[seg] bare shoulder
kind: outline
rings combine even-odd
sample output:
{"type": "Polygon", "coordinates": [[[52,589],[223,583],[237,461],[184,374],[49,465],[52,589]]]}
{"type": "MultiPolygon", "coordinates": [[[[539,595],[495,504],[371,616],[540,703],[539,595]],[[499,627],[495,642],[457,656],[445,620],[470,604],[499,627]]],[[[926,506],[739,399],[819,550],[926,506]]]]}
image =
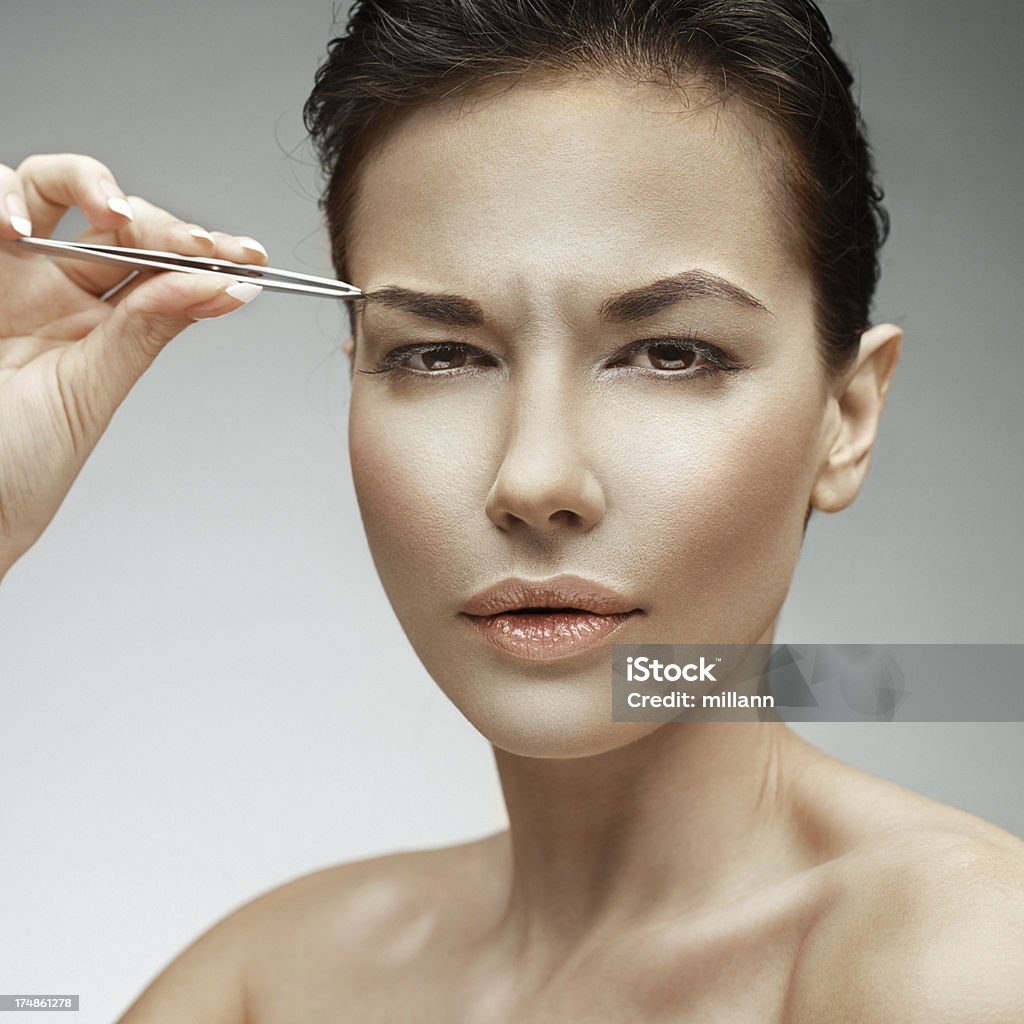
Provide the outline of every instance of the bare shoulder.
{"type": "Polygon", "coordinates": [[[484,909],[492,892],[494,835],[453,846],[399,852],[328,867],[287,882],[258,897],[244,908],[248,918],[244,979],[248,1024],[262,1024],[290,1019],[329,1019],[341,992],[350,1007],[360,991],[377,991],[429,946],[432,951],[469,940],[477,917],[474,908],[484,909]]]}
{"type": "Polygon", "coordinates": [[[150,982],[117,1023],[126,1024],[262,1024],[269,1021],[331,1019],[309,1004],[337,993],[322,980],[328,977],[345,987],[376,961],[396,958],[404,943],[408,950],[415,945],[415,924],[428,900],[443,892],[453,876],[472,863],[474,843],[459,847],[398,853],[320,869],[272,888],[226,914],[186,947],[150,982]]]}
{"type": "Polygon", "coordinates": [[[430,940],[432,946],[461,941],[460,930],[472,927],[474,905],[484,907],[494,877],[492,852],[501,834],[451,847],[402,852],[320,869],[276,887],[238,907],[207,929],[154,978],[119,1020],[118,1024],[272,1024],[279,1022],[334,1020],[339,1000],[354,1011],[361,997],[371,1001],[430,940]]]}
{"type": "Polygon", "coordinates": [[[804,940],[793,978],[786,1021],[792,1024],[824,1020],[862,1024],[917,1020],[938,1024],[1009,1024],[1024,1021],[1024,842],[1004,830],[969,813],[936,802],[891,783],[852,770],[846,777],[854,804],[864,799],[860,838],[830,864],[829,901],[804,940]]]}
{"type": "Polygon", "coordinates": [[[368,938],[379,938],[382,933],[394,935],[394,929],[424,910],[437,911],[446,897],[458,894],[464,905],[475,885],[486,883],[485,873],[491,861],[484,853],[492,848],[496,835],[452,846],[402,851],[326,867],[277,886],[248,903],[246,908],[254,927],[284,937],[291,928],[308,932],[311,927],[336,932],[338,940],[360,948],[368,938]]]}
{"type": "Polygon", "coordinates": [[[151,980],[118,1020],[117,1024],[177,1024],[186,1020],[194,1024],[246,1024],[244,980],[246,958],[248,918],[243,908],[226,916],[208,928],[178,954],[151,980]]]}

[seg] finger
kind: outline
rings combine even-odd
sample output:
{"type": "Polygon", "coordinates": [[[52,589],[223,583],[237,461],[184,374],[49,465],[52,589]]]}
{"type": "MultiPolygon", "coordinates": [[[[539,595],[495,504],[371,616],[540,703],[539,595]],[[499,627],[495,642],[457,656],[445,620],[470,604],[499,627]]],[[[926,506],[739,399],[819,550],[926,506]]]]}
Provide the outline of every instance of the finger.
{"type": "Polygon", "coordinates": [[[246,255],[248,263],[267,265],[269,261],[269,257],[266,248],[258,241],[248,236],[236,236],[237,240],[246,255]]]}
{"type": "Polygon", "coordinates": [[[57,339],[50,339],[40,336],[34,335],[3,339],[4,343],[0,351],[0,378],[8,371],[17,371],[36,358],[53,348],[66,347],[74,342],[57,339]]]}
{"type": "MultiPolygon", "coordinates": [[[[90,228],[76,240],[94,244],[121,244],[129,247],[174,252],[182,255],[210,257],[234,262],[266,265],[268,260],[266,250],[259,242],[247,236],[233,236],[218,232],[211,233],[197,224],[183,221],[166,211],[137,196],[130,196],[130,201],[135,212],[135,220],[123,230],[114,234],[90,228]]],[[[125,268],[121,266],[96,264],[70,260],[56,260],[61,269],[77,284],[96,295],[103,295],[126,277],[125,268]]]]}
{"type": "Polygon", "coordinates": [[[235,236],[215,230],[212,234],[217,246],[216,255],[221,258],[240,263],[249,264],[268,265],[268,255],[264,246],[256,240],[248,236],[235,236]]]}
{"type": "MultiPolygon", "coordinates": [[[[211,256],[215,254],[216,244],[211,235],[198,225],[182,221],[167,211],[138,196],[130,196],[129,200],[135,215],[132,222],[116,232],[90,227],[75,240],[87,244],[120,245],[128,247],[174,252],[190,256],[211,256]]],[[[53,260],[71,281],[95,295],[103,295],[126,277],[127,271],[125,265],[87,263],[68,259],[53,260]]]]}
{"type": "Polygon", "coordinates": [[[191,274],[168,272],[150,277],[112,310],[111,314],[82,340],[62,353],[62,382],[81,421],[79,425],[85,441],[95,441],[127,393],[168,342],[197,319],[219,316],[239,308],[262,291],[257,285],[234,282],[216,274],[191,274]]]}
{"type": "Polygon", "coordinates": [[[6,165],[0,164],[0,234],[0,238],[7,240],[30,236],[32,232],[32,225],[24,194],[20,177],[14,170],[6,165]]]}
{"type": "Polygon", "coordinates": [[[32,332],[36,338],[69,341],[77,341],[86,336],[110,315],[110,306],[98,304],[50,322],[32,332]]]}
{"type": "Polygon", "coordinates": [[[97,228],[117,231],[133,219],[132,208],[109,168],[95,158],[79,154],[60,153],[56,154],[35,154],[26,158],[16,169],[21,181],[30,219],[37,237],[50,237],[54,229],[70,207],[79,206],[90,224],[97,228]]]}
{"type": "Polygon", "coordinates": [[[44,352],[56,346],[68,346],[83,338],[110,314],[110,308],[104,304],[97,303],[94,307],[76,312],[55,320],[36,330],[31,335],[5,339],[0,350],[0,370],[19,369],[44,352]]]}
{"type": "Polygon", "coordinates": [[[211,252],[214,246],[211,236],[197,225],[188,223],[166,210],[137,195],[132,195],[126,198],[133,211],[133,220],[114,229],[90,225],[77,237],[76,241],[93,244],[115,244],[138,248],[154,248],[156,243],[172,242],[182,245],[198,243],[205,253],[211,252]]]}

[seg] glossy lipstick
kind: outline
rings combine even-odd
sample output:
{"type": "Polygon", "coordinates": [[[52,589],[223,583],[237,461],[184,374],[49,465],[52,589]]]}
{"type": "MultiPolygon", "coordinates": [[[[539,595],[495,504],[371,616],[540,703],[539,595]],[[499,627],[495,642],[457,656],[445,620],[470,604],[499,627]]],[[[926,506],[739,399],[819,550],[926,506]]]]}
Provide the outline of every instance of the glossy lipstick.
{"type": "Polygon", "coordinates": [[[501,650],[526,659],[550,661],[571,656],[593,648],[642,612],[615,590],[577,576],[563,575],[548,580],[536,581],[508,579],[484,590],[466,602],[459,614],[482,636],[501,650]]]}

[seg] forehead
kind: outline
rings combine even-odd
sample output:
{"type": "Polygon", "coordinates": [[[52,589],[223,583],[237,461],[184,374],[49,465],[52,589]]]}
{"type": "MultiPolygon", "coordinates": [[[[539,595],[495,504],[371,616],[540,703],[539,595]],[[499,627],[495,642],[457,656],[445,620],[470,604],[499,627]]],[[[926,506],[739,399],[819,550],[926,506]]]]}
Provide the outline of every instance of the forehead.
{"type": "Polygon", "coordinates": [[[366,290],[392,283],[433,290],[460,291],[516,307],[514,296],[535,295],[537,303],[569,310],[590,294],[607,293],[694,267],[722,274],[778,309],[808,301],[810,283],[790,240],[778,183],[783,152],[772,131],[736,99],[722,104],[701,86],[670,90],[608,74],[590,78],[524,79],[411,111],[394,124],[360,169],[357,196],[347,234],[349,278],[366,290]]]}

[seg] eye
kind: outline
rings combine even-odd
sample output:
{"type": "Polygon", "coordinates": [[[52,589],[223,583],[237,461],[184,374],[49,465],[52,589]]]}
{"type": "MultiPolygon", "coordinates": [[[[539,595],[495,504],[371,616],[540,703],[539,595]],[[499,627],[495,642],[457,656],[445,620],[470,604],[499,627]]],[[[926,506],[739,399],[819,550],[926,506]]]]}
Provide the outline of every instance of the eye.
{"type": "Polygon", "coordinates": [[[691,347],[686,347],[676,342],[666,341],[647,344],[644,348],[634,350],[630,355],[644,357],[653,368],[661,370],[685,370],[692,369],[694,364],[700,364],[700,354],[691,347]]]}
{"type": "Polygon", "coordinates": [[[631,366],[652,371],[655,375],[688,377],[736,370],[744,368],[718,347],[695,338],[654,338],[634,342],[611,366],[631,366]]]}
{"type": "Polygon", "coordinates": [[[440,376],[480,366],[496,365],[491,357],[465,344],[449,342],[411,344],[400,346],[387,353],[373,368],[360,370],[360,373],[375,374],[402,371],[423,376],[429,375],[440,376]]]}
{"type": "Polygon", "coordinates": [[[463,346],[448,344],[410,354],[404,361],[408,364],[407,368],[425,371],[431,371],[453,369],[465,366],[467,362],[467,352],[463,346]]]}
{"type": "MultiPolygon", "coordinates": [[[[688,378],[738,370],[746,368],[716,346],[695,338],[656,338],[637,341],[626,348],[610,366],[634,367],[653,376],[688,378]]],[[[468,344],[456,342],[425,342],[398,346],[389,352],[373,367],[357,371],[366,374],[405,373],[414,376],[452,376],[498,365],[494,358],[468,344]]]]}

